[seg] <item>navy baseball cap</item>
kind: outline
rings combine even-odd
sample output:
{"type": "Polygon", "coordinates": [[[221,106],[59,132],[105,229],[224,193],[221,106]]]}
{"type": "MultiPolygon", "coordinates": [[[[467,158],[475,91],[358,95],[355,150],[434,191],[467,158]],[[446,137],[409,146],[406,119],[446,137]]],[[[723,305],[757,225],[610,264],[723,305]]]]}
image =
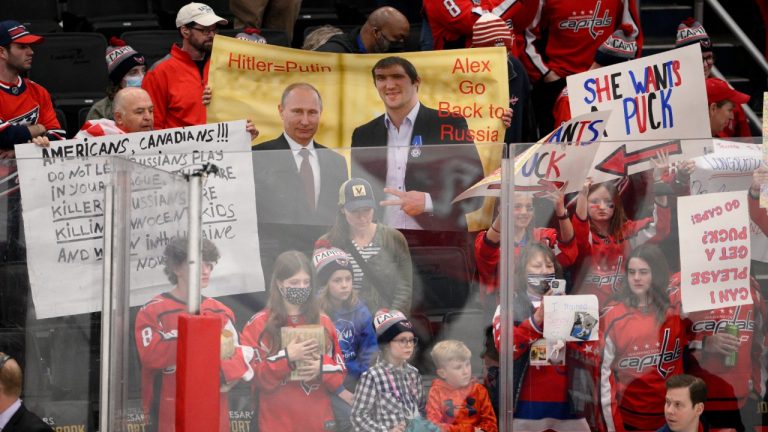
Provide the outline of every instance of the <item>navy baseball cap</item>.
{"type": "Polygon", "coordinates": [[[26,44],[37,44],[43,42],[43,37],[36,35],[30,33],[24,25],[16,21],[11,20],[8,20],[0,22],[0,46],[7,46],[11,43],[26,44]]]}

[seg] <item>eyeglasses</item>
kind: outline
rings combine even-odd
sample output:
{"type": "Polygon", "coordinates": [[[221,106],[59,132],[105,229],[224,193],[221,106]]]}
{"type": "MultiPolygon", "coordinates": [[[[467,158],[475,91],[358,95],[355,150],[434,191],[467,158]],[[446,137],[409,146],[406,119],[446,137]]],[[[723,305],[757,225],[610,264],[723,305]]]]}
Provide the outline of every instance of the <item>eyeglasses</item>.
{"type": "Polygon", "coordinates": [[[402,347],[406,347],[410,345],[415,346],[418,344],[418,337],[413,337],[415,338],[410,338],[394,339],[390,342],[396,343],[402,347]]]}
{"type": "Polygon", "coordinates": [[[611,200],[601,199],[590,199],[589,202],[590,206],[598,206],[603,205],[607,208],[609,209],[613,209],[615,205],[614,204],[611,200]]]}
{"type": "Polygon", "coordinates": [[[715,55],[712,53],[705,53],[707,54],[702,54],[702,58],[703,62],[707,62],[714,63],[715,61],[715,55]]]}
{"type": "Polygon", "coordinates": [[[202,27],[188,26],[189,29],[198,31],[204,35],[217,34],[219,30],[217,27],[202,27]]]}

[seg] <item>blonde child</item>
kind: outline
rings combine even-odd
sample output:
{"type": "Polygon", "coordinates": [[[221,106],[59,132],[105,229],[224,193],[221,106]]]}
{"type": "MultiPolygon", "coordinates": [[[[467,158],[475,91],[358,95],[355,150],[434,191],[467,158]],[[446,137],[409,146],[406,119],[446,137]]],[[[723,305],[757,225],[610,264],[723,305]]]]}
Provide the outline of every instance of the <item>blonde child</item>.
{"type": "Polygon", "coordinates": [[[379,310],[373,320],[380,352],[377,362],[363,374],[357,386],[352,408],[351,419],[355,431],[373,431],[404,432],[408,420],[424,413],[425,398],[421,375],[417,369],[408,363],[414,352],[418,341],[413,332],[413,326],[401,311],[379,310]]]}
{"type": "Polygon", "coordinates": [[[496,417],[488,393],[482,385],[474,381],[472,377],[470,360],[472,354],[465,344],[456,340],[446,340],[436,344],[431,351],[431,355],[436,367],[436,371],[439,378],[435,378],[429,393],[426,410],[428,420],[439,426],[443,432],[494,432],[498,430],[496,417]]]}

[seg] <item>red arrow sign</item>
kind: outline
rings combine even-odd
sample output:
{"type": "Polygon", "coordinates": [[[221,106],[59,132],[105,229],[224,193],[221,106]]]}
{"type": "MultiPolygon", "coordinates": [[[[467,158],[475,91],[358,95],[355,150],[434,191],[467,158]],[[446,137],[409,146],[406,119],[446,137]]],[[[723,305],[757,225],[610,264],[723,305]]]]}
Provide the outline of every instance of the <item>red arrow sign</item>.
{"type": "Polygon", "coordinates": [[[626,146],[624,143],[602,161],[596,165],[595,169],[611,174],[619,176],[623,176],[627,175],[627,167],[648,161],[655,157],[657,152],[662,151],[666,151],[669,155],[682,154],[682,150],[680,141],[671,141],[648,147],[632,152],[626,152],[626,146]]]}
{"type": "Polygon", "coordinates": [[[533,196],[538,198],[543,196],[546,192],[554,190],[563,188],[569,182],[551,181],[543,179],[539,179],[538,184],[526,186],[519,186],[515,185],[515,192],[535,192],[533,196]]]}

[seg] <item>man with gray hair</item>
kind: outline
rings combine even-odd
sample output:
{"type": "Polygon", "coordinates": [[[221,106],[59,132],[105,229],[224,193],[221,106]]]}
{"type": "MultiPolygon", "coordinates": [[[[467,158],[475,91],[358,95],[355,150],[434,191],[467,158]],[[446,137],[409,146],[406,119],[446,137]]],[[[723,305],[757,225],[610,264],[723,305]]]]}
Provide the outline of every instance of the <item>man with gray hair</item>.
{"type": "Polygon", "coordinates": [[[0,429],[4,432],[53,432],[52,428],[33,413],[27,410],[20,398],[22,390],[23,374],[20,366],[12,357],[0,351],[0,429]]]}
{"type": "MultiPolygon", "coordinates": [[[[120,90],[115,96],[113,103],[113,113],[114,121],[106,118],[87,121],[75,137],[77,139],[109,135],[151,131],[154,130],[154,106],[151,98],[146,90],[136,87],[127,87],[120,90]]],[[[258,135],[258,131],[249,119],[246,124],[246,130],[253,139],[258,135]]]]}
{"type": "Polygon", "coordinates": [[[116,93],[113,103],[113,111],[114,121],[105,118],[87,121],[74,138],[78,139],[108,135],[150,131],[154,129],[154,107],[150,96],[144,89],[136,87],[127,87],[116,93]]]}

